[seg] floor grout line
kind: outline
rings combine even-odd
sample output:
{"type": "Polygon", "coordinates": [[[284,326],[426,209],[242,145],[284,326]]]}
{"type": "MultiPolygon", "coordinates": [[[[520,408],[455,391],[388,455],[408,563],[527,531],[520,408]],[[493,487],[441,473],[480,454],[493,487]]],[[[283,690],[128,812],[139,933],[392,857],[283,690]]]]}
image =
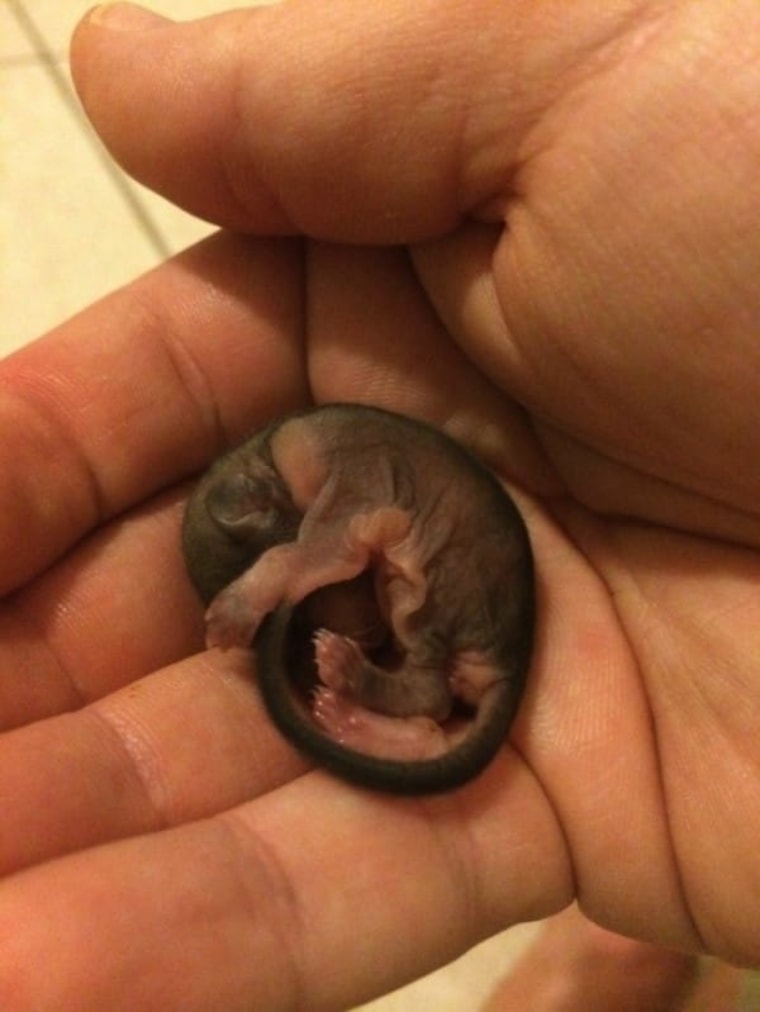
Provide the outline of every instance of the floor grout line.
{"type": "Polygon", "coordinates": [[[49,48],[43,35],[34,20],[19,0],[6,0],[12,15],[34,50],[34,57],[25,58],[26,63],[38,63],[47,74],[55,89],[81,128],[90,147],[157,255],[165,260],[171,253],[168,243],[128,182],[127,178],[112,160],[93,132],[86,128],[82,112],[61,65],[62,60],[49,48]]]}
{"type": "MultiPolygon", "coordinates": [[[[8,55],[0,57],[0,69],[10,69],[14,67],[18,67],[39,66],[41,61],[40,56],[35,53],[20,53],[13,55],[8,55]]],[[[61,54],[60,56],[52,58],[58,60],[59,62],[65,60],[65,55],[61,54]]]]}

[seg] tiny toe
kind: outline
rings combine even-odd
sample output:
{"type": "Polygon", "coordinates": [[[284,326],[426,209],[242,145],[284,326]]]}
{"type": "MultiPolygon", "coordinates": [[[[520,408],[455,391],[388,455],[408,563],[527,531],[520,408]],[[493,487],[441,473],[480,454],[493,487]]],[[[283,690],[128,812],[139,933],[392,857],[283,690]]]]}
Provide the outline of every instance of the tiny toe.
{"type": "Polygon", "coordinates": [[[326,685],[338,691],[350,688],[358,670],[365,660],[360,648],[353,640],[335,633],[327,629],[319,629],[314,635],[315,659],[320,680],[326,685]]]}

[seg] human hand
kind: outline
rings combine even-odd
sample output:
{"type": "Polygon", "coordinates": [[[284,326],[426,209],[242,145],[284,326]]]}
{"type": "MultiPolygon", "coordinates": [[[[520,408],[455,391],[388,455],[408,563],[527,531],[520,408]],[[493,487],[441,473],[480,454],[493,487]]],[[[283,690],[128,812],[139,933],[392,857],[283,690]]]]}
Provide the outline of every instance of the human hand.
{"type": "Polygon", "coordinates": [[[403,982],[507,924],[549,914],[577,895],[586,913],[616,931],[757,962],[758,858],[758,567],[756,381],[758,148],[751,55],[760,30],[754,5],[599,8],[593,4],[512,12],[488,4],[382,5],[296,4],[130,34],[87,23],[76,38],[74,68],[86,106],[107,142],[129,170],[187,206],[243,232],[294,234],[294,239],[217,238],[158,270],[2,365],[6,422],[3,538],[6,583],[5,692],[0,785],[5,802],[2,865],[7,877],[0,912],[4,957],[0,993],[24,993],[30,1007],[289,1007],[340,1007],[403,982]],[[508,747],[482,778],[457,794],[414,802],[363,794],[305,767],[268,727],[241,658],[200,653],[200,617],[178,560],[178,482],[260,421],[309,401],[366,400],[430,419],[473,446],[517,489],[531,529],[539,572],[539,636],[529,689],[508,747]]]}

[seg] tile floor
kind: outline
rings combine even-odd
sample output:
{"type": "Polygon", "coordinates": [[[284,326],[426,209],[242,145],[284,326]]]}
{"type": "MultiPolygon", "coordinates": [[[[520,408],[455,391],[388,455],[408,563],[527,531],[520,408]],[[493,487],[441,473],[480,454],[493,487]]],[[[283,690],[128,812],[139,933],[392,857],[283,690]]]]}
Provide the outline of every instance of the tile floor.
{"type": "MultiPolygon", "coordinates": [[[[77,21],[92,4],[89,0],[4,0],[0,4],[0,94],[2,98],[0,216],[1,255],[0,266],[0,354],[22,345],[87,304],[210,231],[210,226],[193,218],[125,178],[110,161],[84,119],[69,81],[67,61],[68,40],[77,21]]],[[[231,6],[218,0],[159,0],[153,7],[181,19],[231,6]]]]}
{"type": "MultiPolygon", "coordinates": [[[[0,0],[0,307],[0,356],[21,346],[86,305],[209,232],[210,226],[190,217],[124,177],[104,153],[80,111],[68,78],[67,53],[70,31],[94,0],[0,0]]],[[[368,1012],[412,1012],[418,1008],[434,1008],[439,1012],[473,1012],[535,930],[527,925],[483,944],[451,966],[362,1009],[368,1012]]],[[[179,20],[230,8],[233,0],[151,0],[151,8],[179,20]]]]}

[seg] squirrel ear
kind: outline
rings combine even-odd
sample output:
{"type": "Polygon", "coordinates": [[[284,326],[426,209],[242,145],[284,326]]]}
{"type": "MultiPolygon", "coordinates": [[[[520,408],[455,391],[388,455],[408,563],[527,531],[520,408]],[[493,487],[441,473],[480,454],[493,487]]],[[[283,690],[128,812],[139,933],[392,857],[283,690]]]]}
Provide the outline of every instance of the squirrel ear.
{"type": "Polygon", "coordinates": [[[226,475],[210,487],[206,496],[205,503],[209,516],[221,529],[230,534],[244,534],[251,530],[258,530],[268,519],[274,506],[274,490],[271,480],[256,478],[241,472],[236,472],[226,475]]]}

